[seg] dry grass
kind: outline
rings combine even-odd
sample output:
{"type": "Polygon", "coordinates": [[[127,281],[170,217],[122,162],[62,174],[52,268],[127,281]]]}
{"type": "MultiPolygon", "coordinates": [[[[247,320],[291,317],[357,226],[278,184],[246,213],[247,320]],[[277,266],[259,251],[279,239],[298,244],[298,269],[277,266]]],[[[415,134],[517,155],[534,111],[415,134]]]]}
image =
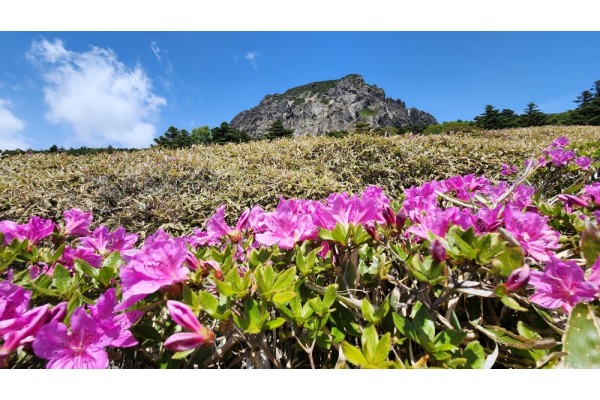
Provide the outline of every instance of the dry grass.
{"type": "Polygon", "coordinates": [[[277,203],[279,196],[320,199],[335,191],[360,191],[370,184],[381,185],[389,196],[398,197],[404,188],[430,180],[444,178],[457,174],[476,173],[493,177],[498,175],[501,163],[520,163],[523,158],[536,154],[557,136],[564,135],[570,139],[573,148],[584,148],[587,153],[597,155],[600,151],[600,127],[542,127],[483,132],[479,134],[436,135],[415,137],[399,136],[387,138],[359,135],[338,139],[319,137],[304,137],[267,142],[263,141],[240,145],[204,146],[175,151],[152,149],[131,153],[119,153],[88,156],[70,156],[65,154],[23,155],[0,159],[0,219],[24,221],[32,214],[57,219],[64,210],[74,207],[94,211],[95,223],[104,223],[110,226],[125,225],[128,230],[149,233],[160,227],[176,232],[188,231],[191,226],[200,226],[219,204],[227,203],[230,214],[237,215],[243,208],[258,204],[268,208],[277,203]]]}

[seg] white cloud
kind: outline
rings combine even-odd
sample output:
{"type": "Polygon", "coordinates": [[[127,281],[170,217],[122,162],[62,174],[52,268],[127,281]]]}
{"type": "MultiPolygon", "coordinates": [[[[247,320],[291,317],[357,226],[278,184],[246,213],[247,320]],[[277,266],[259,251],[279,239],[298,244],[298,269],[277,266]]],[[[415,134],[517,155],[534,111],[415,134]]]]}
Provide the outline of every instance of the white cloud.
{"type": "Polygon", "coordinates": [[[257,62],[257,58],[259,55],[259,53],[254,51],[251,51],[246,54],[244,58],[247,60],[254,69],[258,69],[257,62]]]}
{"type": "Polygon", "coordinates": [[[49,109],[45,116],[48,121],[55,124],[63,124],[72,130],[74,134],[68,141],[69,144],[92,146],[106,146],[143,147],[151,144],[157,128],[152,123],[161,106],[166,105],[166,100],[154,94],[151,81],[139,64],[130,68],[118,60],[116,55],[112,50],[95,47],[86,52],[78,53],[65,49],[63,42],[59,40],[52,41],[43,40],[34,42],[28,54],[29,58],[37,63],[42,69],[45,83],[44,98],[49,109]]]}
{"type": "Polygon", "coordinates": [[[159,61],[161,61],[162,60],[160,54],[160,49],[155,41],[152,41],[150,45],[150,47],[152,51],[158,60],[159,61]]]}
{"type": "Polygon", "coordinates": [[[19,133],[24,129],[25,125],[24,121],[16,117],[8,108],[11,103],[4,99],[0,99],[0,150],[13,150],[18,148],[22,150],[25,150],[31,147],[29,143],[19,133]]]}

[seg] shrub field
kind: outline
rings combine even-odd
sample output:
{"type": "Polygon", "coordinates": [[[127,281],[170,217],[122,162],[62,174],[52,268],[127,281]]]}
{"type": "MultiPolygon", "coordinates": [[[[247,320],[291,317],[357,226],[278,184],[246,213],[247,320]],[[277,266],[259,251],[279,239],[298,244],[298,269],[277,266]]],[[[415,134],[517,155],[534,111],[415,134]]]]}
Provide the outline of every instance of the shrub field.
{"type": "Polygon", "coordinates": [[[138,152],[84,156],[57,154],[7,156],[0,161],[0,368],[600,368],[600,180],[600,129],[585,127],[544,127],[465,134],[391,137],[353,135],[342,138],[299,138],[171,151],[152,149],[138,152]]]}

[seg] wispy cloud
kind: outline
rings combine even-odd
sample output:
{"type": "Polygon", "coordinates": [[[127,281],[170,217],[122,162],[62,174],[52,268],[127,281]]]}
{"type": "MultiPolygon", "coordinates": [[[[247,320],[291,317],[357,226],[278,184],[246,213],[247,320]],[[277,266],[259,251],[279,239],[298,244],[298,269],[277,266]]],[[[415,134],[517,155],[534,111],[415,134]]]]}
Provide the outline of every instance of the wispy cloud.
{"type": "Polygon", "coordinates": [[[89,51],[78,53],[66,49],[62,41],[58,40],[51,42],[45,39],[41,41],[34,41],[28,54],[29,59],[34,61],[41,69],[45,83],[44,98],[49,109],[45,116],[50,123],[65,125],[72,130],[73,136],[69,138],[69,143],[90,146],[106,146],[143,147],[149,145],[156,133],[156,128],[153,122],[161,106],[166,105],[166,100],[154,94],[151,81],[140,65],[129,67],[119,61],[116,54],[110,49],[92,47],[89,51]]]}
{"type": "Polygon", "coordinates": [[[17,117],[16,117],[14,113],[9,110],[11,104],[8,100],[0,98],[0,150],[13,150],[18,148],[24,150],[30,148],[30,145],[21,134],[21,132],[25,126],[25,122],[17,117]]]}
{"type": "Polygon", "coordinates": [[[246,54],[244,58],[246,59],[255,70],[258,69],[257,60],[259,53],[255,51],[251,51],[246,54]]]}
{"type": "Polygon", "coordinates": [[[150,47],[152,51],[158,60],[161,61],[161,56],[160,54],[161,50],[155,41],[153,41],[150,43],[150,47]]]}

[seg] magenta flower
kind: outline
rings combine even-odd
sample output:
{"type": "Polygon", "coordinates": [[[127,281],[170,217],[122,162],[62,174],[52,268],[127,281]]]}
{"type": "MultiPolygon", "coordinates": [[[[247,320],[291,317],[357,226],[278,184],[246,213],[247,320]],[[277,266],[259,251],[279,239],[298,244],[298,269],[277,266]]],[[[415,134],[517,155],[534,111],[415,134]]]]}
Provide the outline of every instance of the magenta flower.
{"type": "Polygon", "coordinates": [[[566,212],[570,214],[572,211],[572,206],[588,207],[589,205],[586,201],[576,196],[571,195],[567,194],[562,194],[557,196],[557,199],[564,203],[564,207],[566,212]]]}
{"type": "Polygon", "coordinates": [[[337,224],[349,225],[366,224],[374,222],[385,223],[385,219],[383,215],[383,211],[385,207],[389,207],[389,199],[383,193],[381,188],[374,186],[369,186],[365,190],[360,196],[356,195],[350,196],[346,193],[333,193],[327,199],[327,205],[321,204],[316,211],[316,215],[313,221],[318,226],[330,230],[334,229],[337,224]]]}
{"type": "Polygon", "coordinates": [[[7,220],[2,220],[4,221],[0,221],[0,232],[2,232],[4,236],[4,243],[2,244],[8,244],[16,237],[18,228],[19,225],[16,222],[7,220]]]}
{"type": "Polygon", "coordinates": [[[525,265],[512,271],[507,280],[505,284],[505,288],[507,292],[513,292],[518,290],[527,284],[529,281],[531,273],[530,267],[526,263],[525,265]]]}
{"type": "Polygon", "coordinates": [[[430,253],[434,261],[438,262],[442,262],[446,260],[447,256],[447,253],[444,245],[437,239],[430,243],[430,253]]]}
{"type": "Polygon", "coordinates": [[[90,314],[96,323],[102,326],[105,331],[112,332],[116,335],[108,345],[112,347],[130,347],[139,343],[128,329],[144,315],[143,311],[135,310],[120,314],[115,314],[115,308],[117,305],[116,293],[114,288],[110,288],[103,294],[99,298],[94,306],[89,307],[90,314]]]}
{"type": "Polygon", "coordinates": [[[127,234],[125,228],[121,226],[116,229],[111,233],[106,226],[102,225],[95,229],[91,235],[80,239],[81,247],[91,249],[103,255],[114,251],[125,252],[129,250],[133,250],[138,238],[138,234],[127,234]]]}
{"type": "Polygon", "coordinates": [[[553,141],[550,146],[553,147],[563,147],[568,145],[569,143],[569,142],[568,138],[564,136],[560,136],[553,141]]]}
{"type": "Polygon", "coordinates": [[[184,264],[187,254],[187,248],[183,239],[179,238],[173,238],[162,230],[158,230],[156,233],[146,239],[140,251],[136,253],[120,271],[121,284],[123,292],[122,301],[114,310],[121,311],[129,307],[139,300],[163,287],[187,280],[190,272],[184,264]]]}
{"type": "Polygon", "coordinates": [[[44,220],[37,216],[32,216],[27,224],[23,224],[19,225],[12,221],[0,221],[0,231],[4,232],[5,239],[5,243],[8,243],[15,238],[21,241],[27,239],[31,245],[37,244],[42,239],[52,234],[55,225],[53,221],[49,220],[44,220]]]}
{"type": "Polygon", "coordinates": [[[63,323],[55,321],[46,325],[39,330],[33,343],[33,349],[36,356],[49,360],[46,368],[55,369],[104,369],[108,367],[108,356],[104,348],[114,340],[115,333],[108,332],[89,315],[85,311],[83,307],[79,307],[71,314],[69,330],[63,323]]]}
{"type": "Polygon", "coordinates": [[[29,303],[32,293],[31,291],[26,290],[7,281],[0,281],[0,335],[5,334],[8,326],[12,325],[17,318],[29,309],[29,303]]]}
{"type": "Polygon", "coordinates": [[[569,313],[576,303],[583,301],[592,301],[598,289],[593,284],[584,281],[584,272],[574,261],[568,260],[563,261],[551,255],[547,264],[543,272],[539,271],[532,271],[530,275],[529,283],[535,287],[536,291],[530,298],[531,301],[548,309],[555,309],[561,307],[565,312],[569,313]]]}
{"type": "Polygon", "coordinates": [[[517,210],[513,210],[509,208],[505,213],[505,229],[509,231],[519,242],[526,254],[539,261],[548,261],[552,252],[551,250],[559,247],[558,243],[559,233],[551,229],[547,224],[547,217],[543,217],[534,212],[521,212],[517,210]]]}
{"type": "Polygon", "coordinates": [[[90,234],[90,232],[88,228],[91,222],[93,217],[91,212],[86,213],[81,210],[77,208],[73,208],[64,212],[63,215],[65,221],[65,225],[64,230],[67,235],[74,236],[86,236],[90,234]]]}
{"type": "Polygon", "coordinates": [[[164,344],[165,348],[175,351],[184,351],[196,348],[206,344],[211,344],[214,338],[214,333],[209,329],[201,325],[196,317],[188,306],[180,302],[169,300],[167,303],[167,307],[174,321],[179,325],[190,331],[188,332],[175,333],[166,340],[164,344]]]}
{"type": "MultiPolygon", "coordinates": [[[[17,349],[20,346],[32,342],[36,333],[45,323],[48,315],[49,305],[47,304],[27,311],[13,320],[12,324],[6,326],[5,324],[3,331],[5,332],[2,336],[4,342],[0,349],[0,359],[6,356],[17,349]]],[[[6,323],[7,321],[2,321],[6,323]]]]}
{"type": "Polygon", "coordinates": [[[256,241],[263,245],[268,246],[276,244],[282,249],[292,249],[296,243],[306,240],[316,239],[318,232],[317,228],[314,224],[310,215],[300,215],[296,214],[290,209],[288,204],[280,202],[276,212],[270,213],[266,213],[264,218],[265,230],[263,233],[259,233],[255,235],[256,241]]]}
{"type": "Polygon", "coordinates": [[[586,171],[588,170],[591,165],[591,159],[587,158],[589,157],[581,156],[576,159],[574,163],[583,170],[586,171]]]}
{"type": "Polygon", "coordinates": [[[583,192],[581,196],[581,198],[588,201],[597,206],[600,205],[600,182],[595,182],[590,185],[586,185],[583,190],[583,192]]]}
{"type": "Polygon", "coordinates": [[[60,264],[70,269],[73,269],[75,259],[81,259],[85,261],[92,266],[96,268],[100,267],[102,263],[102,256],[98,254],[93,250],[89,248],[85,247],[72,248],[68,246],[65,246],[65,249],[61,257],[58,261],[60,264]]]}
{"type": "Polygon", "coordinates": [[[566,151],[561,148],[550,150],[546,153],[550,158],[551,161],[556,167],[565,166],[575,157],[575,153],[572,150],[566,151]]]}

